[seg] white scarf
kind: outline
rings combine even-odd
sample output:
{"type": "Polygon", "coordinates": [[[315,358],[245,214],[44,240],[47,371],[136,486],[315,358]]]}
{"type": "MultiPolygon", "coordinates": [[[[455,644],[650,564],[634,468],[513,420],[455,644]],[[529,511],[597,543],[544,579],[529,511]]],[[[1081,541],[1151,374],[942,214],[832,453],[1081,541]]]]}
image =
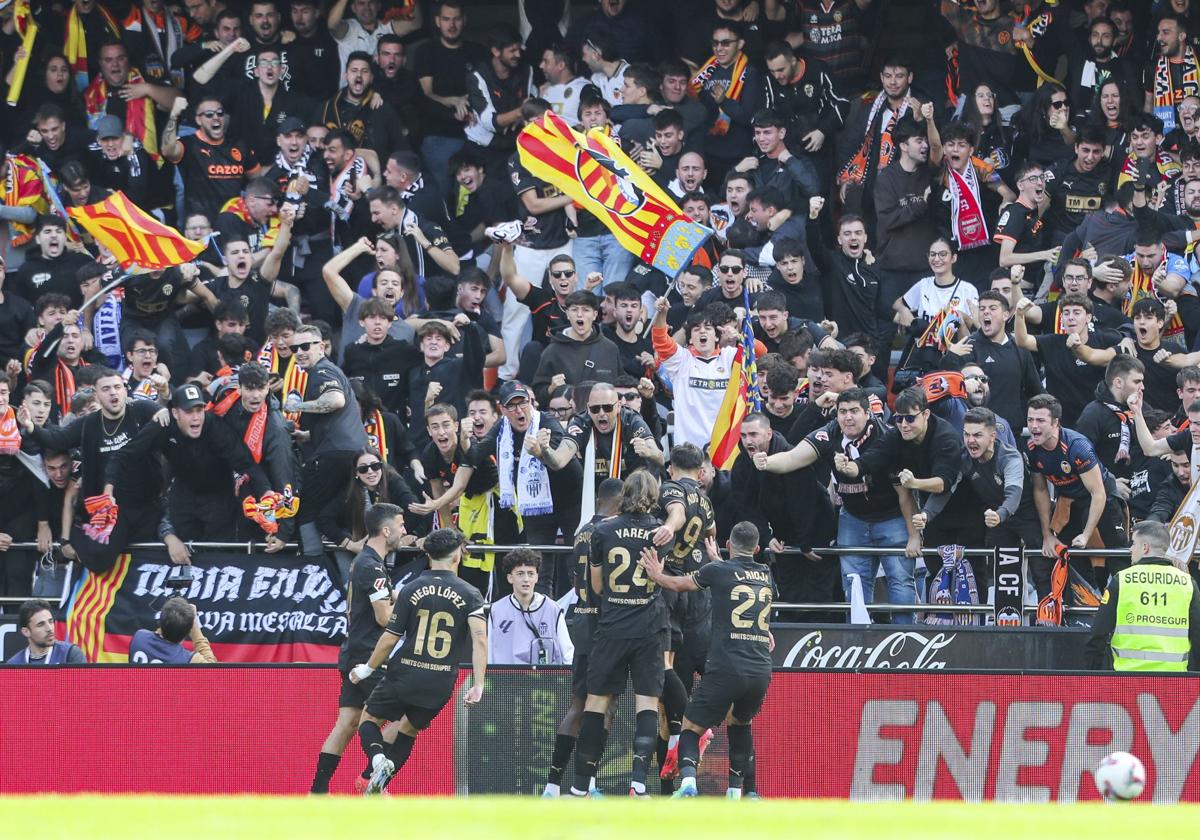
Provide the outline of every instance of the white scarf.
{"type": "Polygon", "coordinates": [[[345,187],[354,185],[356,179],[366,171],[366,165],[364,159],[360,156],[356,155],[348,165],[339,173],[331,178],[330,201],[326,206],[331,211],[330,228],[331,237],[336,241],[336,225],[338,221],[348,222],[352,213],[354,201],[344,194],[345,187]]]}
{"type": "MultiPolygon", "coordinates": [[[[517,468],[517,484],[523,492],[518,494],[513,482],[514,436],[510,421],[503,417],[497,443],[497,454],[500,491],[500,506],[506,509],[516,508],[517,514],[522,517],[553,513],[553,505],[546,466],[522,447],[517,468]]],[[[538,434],[541,413],[533,410],[529,427],[525,433],[526,437],[538,434]]]]}
{"type": "MultiPolygon", "coordinates": [[[[585,449],[581,506],[581,515],[577,531],[590,521],[595,513],[595,497],[596,483],[595,479],[596,441],[599,433],[595,430],[594,421],[589,433],[587,445],[585,449]]],[[[619,411],[611,433],[610,453],[608,465],[608,478],[620,478],[621,447],[624,430],[619,411]]]]}

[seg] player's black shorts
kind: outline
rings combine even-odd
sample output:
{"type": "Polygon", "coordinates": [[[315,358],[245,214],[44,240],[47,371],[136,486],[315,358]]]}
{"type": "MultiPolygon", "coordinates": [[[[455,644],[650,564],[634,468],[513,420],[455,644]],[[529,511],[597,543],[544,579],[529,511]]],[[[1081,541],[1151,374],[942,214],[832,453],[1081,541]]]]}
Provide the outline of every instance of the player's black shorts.
{"type": "Polygon", "coordinates": [[[595,638],[588,660],[587,691],[593,695],[620,695],[623,691],[627,680],[631,675],[635,694],[652,697],[662,697],[665,670],[664,653],[667,635],[664,631],[647,637],[634,639],[617,639],[595,638]]]}
{"type": "Polygon", "coordinates": [[[571,690],[573,698],[586,699],[587,693],[587,682],[589,663],[589,655],[576,653],[573,659],[572,665],[571,690]]]}
{"type": "Polygon", "coordinates": [[[426,729],[450,700],[449,696],[434,708],[416,705],[405,699],[399,687],[389,680],[383,680],[375,688],[367,700],[365,708],[368,714],[378,719],[398,722],[403,717],[407,717],[410,723],[418,730],[426,729]]]}
{"type": "Polygon", "coordinates": [[[771,677],[769,673],[758,676],[744,676],[710,669],[693,691],[684,715],[690,721],[702,727],[714,727],[723,723],[732,706],[734,719],[747,722],[758,713],[766,696],[771,677]]]}
{"type": "Polygon", "coordinates": [[[371,676],[357,684],[350,681],[348,673],[344,672],[341,673],[342,680],[338,704],[340,708],[363,708],[369,696],[385,675],[387,671],[381,669],[374,672],[371,676]]]}

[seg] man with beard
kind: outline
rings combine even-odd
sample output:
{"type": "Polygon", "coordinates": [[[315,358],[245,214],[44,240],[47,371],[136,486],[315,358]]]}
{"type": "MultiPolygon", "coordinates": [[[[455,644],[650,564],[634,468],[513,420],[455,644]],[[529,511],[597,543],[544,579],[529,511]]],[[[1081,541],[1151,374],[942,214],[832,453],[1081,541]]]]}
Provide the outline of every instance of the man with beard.
{"type": "Polygon", "coordinates": [[[323,100],[336,94],[342,62],[338,45],[322,16],[321,4],[316,0],[289,0],[290,19],[296,35],[289,45],[296,88],[313,99],[323,100]]]}
{"type": "Polygon", "coordinates": [[[197,130],[194,134],[180,138],[176,130],[177,120],[187,107],[187,99],[175,99],[162,139],[161,147],[164,158],[179,167],[187,195],[186,212],[203,214],[211,218],[216,217],[225,204],[239,196],[245,178],[258,173],[259,167],[252,149],[244,143],[227,137],[228,117],[223,103],[214,97],[204,97],[197,102],[194,113],[197,130]]]}
{"type": "MultiPolygon", "coordinates": [[[[825,471],[832,471],[836,491],[843,504],[838,519],[837,545],[846,547],[865,546],[897,548],[896,554],[882,557],[841,555],[842,588],[848,602],[852,596],[852,575],[860,578],[866,603],[873,603],[876,572],[882,564],[887,579],[889,602],[894,604],[915,603],[917,591],[914,576],[914,559],[920,555],[920,536],[911,525],[916,509],[911,493],[897,491],[889,477],[890,468],[864,475],[842,472],[851,459],[870,451],[880,444],[885,432],[883,421],[872,412],[869,394],[859,389],[851,389],[838,395],[835,419],[812,432],[793,448],[772,453],[756,446],[751,458],[754,467],[765,472],[785,474],[798,471],[820,462],[825,471]]],[[[904,614],[893,614],[893,622],[906,622],[904,614]]]]}
{"type": "Polygon", "coordinates": [[[612,297],[614,309],[614,323],[601,328],[602,334],[613,342],[620,352],[623,371],[636,378],[653,375],[655,367],[653,347],[649,337],[649,331],[643,315],[642,296],[636,288],[627,282],[611,283],[605,290],[606,296],[612,297]]]}
{"type": "Polygon", "coordinates": [[[292,348],[298,364],[305,372],[303,388],[286,394],[283,401],[283,411],[300,415],[298,426],[304,460],[301,480],[302,500],[297,520],[306,554],[321,553],[320,535],[315,526],[316,517],[329,501],[345,491],[353,465],[366,440],[356,399],[344,373],[326,358],[319,329],[311,325],[304,325],[294,332],[292,348]]]}
{"type": "MultiPolygon", "coordinates": [[[[988,407],[990,400],[990,380],[979,365],[973,362],[967,362],[962,368],[965,409],[963,415],[972,408],[988,407]]],[[[1012,428],[1008,421],[993,412],[995,418],[994,422],[999,440],[1011,446],[1017,447],[1017,440],[1012,428]]]]}
{"type": "MultiPolygon", "coordinates": [[[[299,489],[298,470],[288,423],[270,400],[270,375],[264,366],[256,362],[249,362],[235,369],[236,375],[214,394],[212,412],[246,448],[251,458],[264,473],[269,487],[299,489]]],[[[268,552],[279,551],[294,533],[295,519],[282,519],[277,534],[266,537],[268,552]]],[[[236,519],[239,534],[251,532],[251,523],[236,519]]],[[[259,528],[254,527],[250,538],[258,539],[259,528]]]]}
{"type": "MultiPolygon", "coordinates": [[[[455,488],[465,485],[477,471],[493,468],[498,472],[499,507],[520,516],[523,521],[525,542],[531,545],[553,544],[558,533],[573,534],[580,521],[581,467],[574,455],[576,446],[565,438],[562,425],[547,412],[538,412],[532,401],[532,391],[518,381],[503,383],[499,392],[502,417],[484,439],[471,448],[455,477],[455,488]]],[[[547,586],[557,598],[570,588],[570,557],[563,556],[552,577],[548,575],[547,586]]]]}
{"type": "Polygon", "coordinates": [[[292,90],[291,61],[282,37],[280,14],[275,0],[255,0],[251,4],[248,20],[251,28],[250,39],[240,37],[229,43],[197,69],[193,75],[193,81],[200,86],[207,85],[218,73],[222,73],[224,65],[236,54],[246,56],[232,61],[236,72],[229,72],[230,81],[237,79],[254,80],[257,76],[255,70],[260,60],[260,51],[270,47],[268,60],[277,71],[276,79],[284,90],[292,90]]]}
{"type": "Polygon", "coordinates": [[[968,363],[973,362],[981,368],[992,386],[990,408],[1007,421],[1012,428],[1019,429],[1023,426],[1024,407],[1030,397],[1042,391],[1038,370],[1030,352],[1014,342],[1006,331],[1010,310],[1010,302],[999,292],[989,290],[981,293],[978,306],[979,329],[964,341],[950,344],[940,363],[946,370],[960,370],[968,363]]]}
{"type": "Polygon", "coordinates": [[[415,147],[419,144],[420,130],[419,100],[422,96],[420,86],[414,74],[405,65],[405,46],[401,38],[393,34],[387,34],[381,37],[374,50],[374,62],[373,85],[383,101],[395,109],[407,133],[408,144],[415,147]]]}
{"type": "Polygon", "coordinates": [[[1124,97],[1132,94],[1138,83],[1129,69],[1128,63],[1119,56],[1114,48],[1117,32],[1116,25],[1110,17],[1102,16],[1093,19],[1088,27],[1086,48],[1079,50],[1070,62],[1066,85],[1072,102],[1082,105],[1093,101],[1103,84],[1110,80],[1116,81],[1122,88],[1124,97]]]}
{"type": "MultiPolygon", "coordinates": [[[[226,540],[235,530],[239,506],[230,477],[233,472],[248,478],[247,491],[256,499],[264,497],[271,489],[262,470],[239,438],[217,419],[206,412],[207,396],[197,384],[189,383],[176,388],[171,399],[170,421],[164,426],[156,422],[147,424],[110,461],[110,469],[115,476],[129,470],[129,465],[138,461],[153,462],[161,455],[168,468],[169,481],[163,520],[158,527],[158,533],[175,564],[186,564],[190,555],[186,542],[226,540]]],[[[112,487],[107,485],[104,492],[111,494],[112,487]]]]}
{"type": "Polygon", "coordinates": [[[674,177],[665,187],[678,199],[684,199],[688,196],[699,194],[703,195],[703,183],[707,176],[707,170],[704,158],[700,153],[693,151],[687,151],[680,155],[676,166],[671,172],[674,177]]]}
{"type": "Polygon", "coordinates": [[[712,226],[717,234],[722,240],[726,239],[728,227],[744,216],[748,205],[747,198],[753,187],[753,182],[748,174],[732,170],[725,177],[721,191],[725,198],[724,203],[712,206],[710,212],[712,226]]]}
{"type": "Polygon", "coordinates": [[[1057,263],[1061,248],[1049,246],[1049,231],[1043,220],[1043,216],[1049,207],[1049,196],[1046,190],[1046,175],[1041,166],[1035,163],[1027,163],[1016,172],[1016,182],[1019,192],[1016,200],[1005,206],[997,222],[993,239],[999,246],[999,266],[1007,267],[1048,262],[1057,263]]]}
{"type": "MultiPolygon", "coordinates": [[[[570,442],[574,453],[584,462],[584,478],[592,477],[594,489],[606,478],[623,478],[636,469],[646,468],[653,473],[664,464],[664,456],[645,421],[636,413],[622,404],[614,387],[609,382],[599,382],[591,387],[588,393],[586,410],[572,418],[567,426],[565,439],[570,442]]],[[[583,519],[590,519],[594,505],[587,505],[589,493],[584,489],[583,519]]]]}
{"type": "Polygon", "coordinates": [[[433,7],[435,36],[420,46],[414,53],[412,67],[423,92],[421,121],[423,133],[421,153],[439,187],[439,194],[447,193],[452,183],[445,173],[447,163],[453,154],[461,149],[465,141],[463,129],[472,116],[467,96],[468,82],[472,70],[488,60],[488,53],[481,45],[462,39],[466,21],[465,0],[439,0],[433,7]]]}
{"type": "Polygon", "coordinates": [[[120,470],[113,468],[117,455],[151,419],[159,409],[158,404],[148,401],[127,402],[126,384],[120,374],[110,368],[100,367],[96,372],[94,390],[100,410],[76,419],[64,427],[36,427],[24,405],[17,412],[17,420],[23,431],[44,448],[62,451],[79,448],[83,465],[78,498],[85,512],[77,511],[70,542],[83,564],[96,574],[110,570],[129,543],[154,539],[160,516],[158,465],[149,459],[123,462],[120,470]]]}
{"type": "Polygon", "coordinates": [[[1144,111],[1157,117],[1163,124],[1163,133],[1170,132],[1178,125],[1177,105],[1187,96],[1200,96],[1200,81],[1197,77],[1198,63],[1196,52],[1188,42],[1188,25],[1184,17],[1169,13],[1159,17],[1155,39],[1158,47],[1155,58],[1146,66],[1143,78],[1143,88],[1145,92],[1144,111]]]}
{"type": "MultiPolygon", "coordinates": [[[[827,66],[821,61],[807,55],[799,57],[787,42],[776,42],[767,46],[765,57],[768,74],[766,82],[766,105],[784,119],[789,135],[788,143],[793,153],[806,155],[814,164],[817,171],[823,173],[830,168],[835,135],[842,128],[849,103],[839,93],[827,66]]],[[[822,186],[828,182],[828,174],[822,174],[822,186]]]]}
{"type": "Polygon", "coordinates": [[[799,467],[787,470],[765,471],[758,464],[769,456],[784,457],[794,449],[783,435],[772,431],[769,417],[760,413],[751,413],[743,420],[739,443],[742,456],[735,461],[730,474],[734,520],[745,519],[759,527],[761,547],[777,553],[791,547],[802,553],[775,556],[774,568],[781,601],[818,603],[831,601],[836,588],[837,568],[835,561],[818,557],[811,549],[826,546],[832,533],[832,512],[816,471],[799,467]]]}
{"type": "Polygon", "coordinates": [[[59,215],[45,214],[38,217],[35,238],[39,248],[38,253],[29,252],[20,268],[15,272],[6,291],[32,303],[44,294],[60,294],[69,298],[73,307],[81,305],[83,301],[77,277],[78,269],[93,262],[86,253],[67,249],[66,221],[59,215]]]}
{"type": "Polygon", "coordinates": [[[355,51],[347,59],[344,76],[345,85],[339,92],[324,103],[319,120],[330,129],[342,129],[348,131],[354,138],[358,147],[372,149],[381,160],[394,150],[408,148],[404,127],[396,110],[387,102],[375,106],[371,100],[375,93],[370,89],[374,78],[370,53],[355,51]]]}

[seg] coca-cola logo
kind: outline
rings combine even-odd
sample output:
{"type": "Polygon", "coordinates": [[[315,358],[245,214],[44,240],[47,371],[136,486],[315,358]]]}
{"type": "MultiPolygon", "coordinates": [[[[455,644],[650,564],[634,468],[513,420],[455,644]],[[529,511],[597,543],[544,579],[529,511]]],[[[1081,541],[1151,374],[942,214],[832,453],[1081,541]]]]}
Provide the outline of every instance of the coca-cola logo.
{"type": "Polygon", "coordinates": [[[870,636],[866,636],[863,644],[824,644],[823,631],[814,630],[800,637],[788,652],[782,664],[786,668],[813,669],[823,668],[940,670],[948,667],[948,662],[938,654],[953,642],[958,634],[928,633],[916,631],[895,631],[875,640],[870,636]]]}

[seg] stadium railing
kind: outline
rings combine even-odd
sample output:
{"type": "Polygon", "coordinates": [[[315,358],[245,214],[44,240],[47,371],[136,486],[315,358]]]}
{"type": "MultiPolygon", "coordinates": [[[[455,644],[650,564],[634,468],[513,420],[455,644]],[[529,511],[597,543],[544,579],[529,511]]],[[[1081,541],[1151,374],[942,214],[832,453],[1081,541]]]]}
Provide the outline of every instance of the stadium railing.
{"type": "MultiPolygon", "coordinates": [[[[198,542],[185,543],[192,552],[212,550],[245,552],[248,556],[265,550],[265,543],[249,542],[198,542]]],[[[805,603],[789,602],[775,602],[776,610],[795,612],[836,612],[849,613],[852,604],[845,602],[805,603]]],[[[501,545],[473,544],[468,546],[468,550],[502,553],[519,548],[529,548],[544,554],[565,554],[573,550],[571,546],[557,545],[501,545]]],[[[859,547],[829,547],[812,550],[821,557],[836,557],[846,554],[865,556],[890,556],[896,554],[897,548],[859,547]]],[[[936,612],[959,614],[992,614],[993,608],[988,605],[939,605],[936,612]]],[[[871,603],[866,605],[868,612],[885,613],[906,613],[914,611],[914,604],[871,603]]],[[[1107,558],[1129,558],[1130,552],[1126,549],[1091,549],[1080,553],[1090,557],[1107,558]]],[[[993,549],[968,548],[963,551],[965,557],[992,557],[993,549]]],[[[131,543],[129,550],[165,550],[163,543],[131,543]]],[[[12,543],[9,550],[38,550],[35,542],[12,543]]],[[[1096,607],[1068,606],[1064,610],[1079,613],[1094,613],[1096,607]]],[[[780,555],[796,555],[804,553],[797,547],[786,547],[773,553],[780,555]]],[[[0,597],[0,605],[21,603],[26,599],[21,597],[0,597]]],[[[299,543],[288,543],[280,553],[299,553],[299,543]]],[[[923,548],[922,556],[940,558],[937,548],[923,548]]],[[[420,552],[416,547],[407,546],[399,549],[399,553],[414,554],[420,552]]],[[[1036,548],[1023,549],[1023,557],[1040,553],[1036,548]]],[[[1037,606],[1024,605],[1025,613],[1036,613],[1037,606]]],[[[337,548],[331,543],[325,543],[326,552],[337,548]]]]}

